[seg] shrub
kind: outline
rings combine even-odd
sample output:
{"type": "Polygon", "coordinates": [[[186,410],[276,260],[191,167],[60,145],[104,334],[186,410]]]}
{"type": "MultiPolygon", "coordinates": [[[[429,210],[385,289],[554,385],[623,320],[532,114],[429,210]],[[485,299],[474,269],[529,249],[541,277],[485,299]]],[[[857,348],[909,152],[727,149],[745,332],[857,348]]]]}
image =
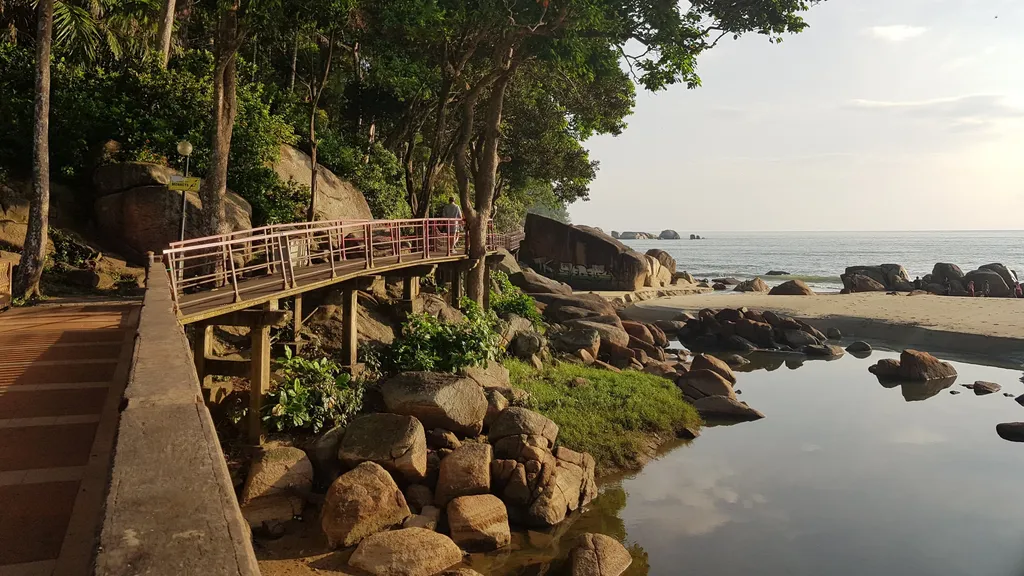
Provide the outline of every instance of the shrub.
{"type": "Polygon", "coordinates": [[[483,364],[497,357],[501,350],[500,339],[494,328],[496,319],[493,313],[485,313],[471,300],[464,298],[460,305],[467,319],[460,322],[446,322],[428,314],[412,314],[392,344],[383,348],[380,357],[381,370],[388,373],[407,371],[425,371],[456,372],[465,367],[483,364]]]}
{"type": "Polygon", "coordinates": [[[537,308],[535,300],[510,282],[507,275],[502,272],[493,272],[492,279],[500,291],[490,290],[490,309],[499,315],[514,314],[528,319],[535,324],[540,324],[544,321],[537,308]]]}
{"type": "Polygon", "coordinates": [[[311,360],[292,355],[290,348],[286,348],[286,357],[278,360],[278,367],[283,371],[283,379],[268,396],[268,400],[263,407],[262,420],[275,431],[307,430],[317,433],[323,429],[346,424],[361,409],[363,392],[362,386],[341,370],[337,364],[326,358],[311,360]]]}

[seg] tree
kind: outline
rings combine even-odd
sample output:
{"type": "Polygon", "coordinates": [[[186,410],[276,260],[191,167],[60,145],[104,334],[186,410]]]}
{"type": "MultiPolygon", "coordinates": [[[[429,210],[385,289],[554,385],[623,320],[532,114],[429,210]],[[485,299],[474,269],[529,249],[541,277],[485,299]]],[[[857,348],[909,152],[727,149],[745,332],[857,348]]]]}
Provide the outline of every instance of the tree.
{"type": "Polygon", "coordinates": [[[172,36],[174,24],[176,5],[176,0],[164,0],[161,19],[159,24],[158,35],[160,59],[161,66],[166,68],[170,57],[172,36]]]}
{"type": "Polygon", "coordinates": [[[443,23],[433,35],[423,32],[434,45],[430,52],[445,54],[441,86],[456,85],[458,92],[457,138],[452,152],[456,182],[468,227],[469,255],[477,263],[468,274],[467,290],[470,297],[481,303],[486,289],[483,261],[488,223],[500,188],[498,176],[505,100],[511,83],[519,71],[549,65],[582,78],[593,78],[607,72],[607,59],[591,57],[613,50],[619,54],[634,82],[653,92],[681,82],[692,88],[701,84],[696,71],[697,57],[725,36],[752,32],[767,35],[772,42],[780,42],[783,34],[799,32],[807,26],[800,14],[819,0],[738,1],[734,0],[691,0],[688,5],[658,0],[542,0],[514,3],[491,1],[467,4],[458,0],[426,0],[427,5],[436,6],[443,23]]]}
{"type": "Polygon", "coordinates": [[[54,0],[40,0],[38,4],[38,19],[36,41],[36,61],[33,142],[33,195],[30,207],[29,224],[17,274],[14,280],[14,294],[25,299],[41,296],[40,281],[45,261],[45,254],[48,236],[49,197],[49,140],[50,74],[54,0]]]}

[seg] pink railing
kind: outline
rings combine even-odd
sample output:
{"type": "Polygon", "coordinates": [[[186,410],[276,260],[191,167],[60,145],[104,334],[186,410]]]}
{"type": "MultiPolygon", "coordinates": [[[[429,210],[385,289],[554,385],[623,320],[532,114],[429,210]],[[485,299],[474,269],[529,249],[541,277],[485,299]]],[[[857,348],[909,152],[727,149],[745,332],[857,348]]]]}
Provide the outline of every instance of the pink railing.
{"type": "MultiPolygon", "coordinates": [[[[297,288],[303,279],[322,280],[361,270],[467,254],[463,219],[408,219],[404,220],[328,221],[276,225],[172,243],[163,253],[175,303],[180,309],[180,299],[186,295],[197,295],[189,298],[190,304],[198,304],[205,299],[196,293],[230,287],[237,302],[246,300],[247,293],[256,290],[267,291],[267,281],[249,281],[260,279],[280,282],[280,291],[297,288]]],[[[521,239],[515,234],[495,234],[490,223],[487,242],[489,251],[499,248],[515,249],[521,239]]],[[[210,294],[210,299],[219,298],[223,291],[210,294]]]]}

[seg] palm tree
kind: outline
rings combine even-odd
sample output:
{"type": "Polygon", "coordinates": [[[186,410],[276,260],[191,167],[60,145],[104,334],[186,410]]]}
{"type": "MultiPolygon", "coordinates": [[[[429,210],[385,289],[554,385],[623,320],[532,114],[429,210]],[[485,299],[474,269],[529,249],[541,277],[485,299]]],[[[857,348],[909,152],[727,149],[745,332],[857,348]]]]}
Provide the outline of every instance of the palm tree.
{"type": "Polygon", "coordinates": [[[48,234],[49,191],[49,150],[48,141],[50,90],[50,69],[53,25],[54,19],[54,0],[40,0],[38,6],[38,19],[36,41],[36,67],[33,142],[33,197],[31,202],[28,229],[18,270],[14,280],[14,295],[26,299],[41,296],[40,283],[45,257],[45,251],[48,234]]]}

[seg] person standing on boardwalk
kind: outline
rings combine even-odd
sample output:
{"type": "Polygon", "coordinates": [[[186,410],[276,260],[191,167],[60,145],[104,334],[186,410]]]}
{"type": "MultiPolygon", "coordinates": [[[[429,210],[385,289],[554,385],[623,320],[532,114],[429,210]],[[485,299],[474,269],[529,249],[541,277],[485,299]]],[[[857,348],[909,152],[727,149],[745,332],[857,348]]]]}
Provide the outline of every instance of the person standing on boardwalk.
{"type": "MultiPolygon", "coordinates": [[[[442,209],[441,216],[447,219],[463,219],[461,207],[457,204],[454,195],[449,195],[448,202],[442,209]]],[[[449,242],[452,247],[457,243],[460,224],[450,222],[445,225],[446,231],[449,237],[449,242]]]]}

